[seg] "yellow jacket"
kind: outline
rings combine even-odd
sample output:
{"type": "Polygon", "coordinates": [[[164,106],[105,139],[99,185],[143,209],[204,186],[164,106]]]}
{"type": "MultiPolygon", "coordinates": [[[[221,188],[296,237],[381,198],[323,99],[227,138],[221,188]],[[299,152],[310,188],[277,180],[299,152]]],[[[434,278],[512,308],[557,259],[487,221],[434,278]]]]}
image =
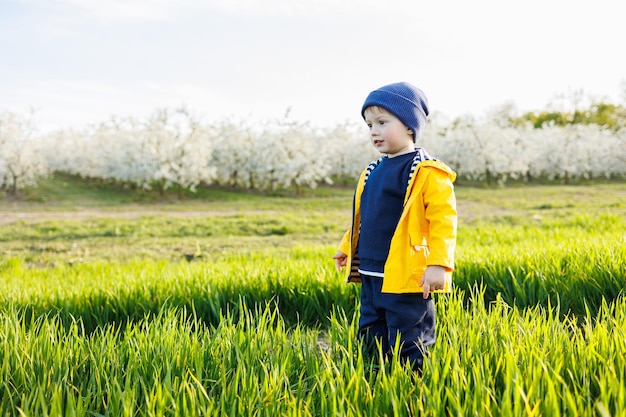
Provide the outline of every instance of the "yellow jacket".
{"type": "MultiPolygon", "coordinates": [[[[447,271],[444,289],[435,292],[450,292],[452,287],[452,272],[454,268],[454,254],[456,243],[457,215],[453,182],[457,175],[442,162],[435,160],[426,160],[419,163],[408,187],[404,200],[404,207],[390,244],[390,249],[384,269],[384,278],[382,291],[386,293],[415,293],[423,292],[420,282],[427,265],[437,265],[445,267],[447,271]]],[[[338,249],[347,255],[346,277],[348,282],[360,282],[360,274],[358,270],[359,261],[356,255],[360,225],[360,203],[365,181],[366,169],[358,180],[353,203],[353,218],[352,227],[344,234],[338,249]]]]}

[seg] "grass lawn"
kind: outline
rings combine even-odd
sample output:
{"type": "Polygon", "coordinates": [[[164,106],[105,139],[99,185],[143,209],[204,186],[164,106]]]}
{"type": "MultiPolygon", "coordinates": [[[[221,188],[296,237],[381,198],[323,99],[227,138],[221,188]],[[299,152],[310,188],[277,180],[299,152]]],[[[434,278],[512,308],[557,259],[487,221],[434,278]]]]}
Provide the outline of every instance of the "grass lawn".
{"type": "Polygon", "coordinates": [[[178,199],[175,192],[166,196],[82,181],[71,177],[59,177],[44,181],[38,189],[27,190],[19,199],[0,202],[0,415],[185,415],[325,415],[342,416],[375,415],[619,415],[626,408],[625,303],[623,291],[626,274],[626,188],[623,183],[565,186],[517,186],[493,189],[458,185],[459,232],[454,293],[437,296],[438,340],[425,364],[424,376],[415,376],[399,362],[364,358],[357,340],[358,285],[346,285],[329,258],[350,220],[352,189],[325,186],[297,196],[288,191],[265,194],[206,188],[178,199]]]}
{"type": "MultiPolygon", "coordinates": [[[[195,193],[185,192],[180,199],[175,191],[160,197],[157,192],[124,189],[113,185],[88,182],[72,176],[58,176],[41,182],[39,188],[27,190],[17,199],[0,199],[0,249],[5,256],[18,256],[40,265],[62,262],[85,262],[95,260],[121,261],[140,258],[176,260],[188,257],[215,256],[236,251],[255,251],[272,248],[320,245],[334,246],[349,224],[353,190],[345,187],[321,187],[296,196],[289,191],[269,193],[244,192],[226,189],[204,188],[195,193]]],[[[459,234],[463,233],[464,228],[503,224],[533,224],[539,220],[566,219],[582,215],[611,214],[626,216],[626,185],[621,183],[593,185],[544,185],[486,189],[461,185],[456,188],[459,216],[459,234]]]]}

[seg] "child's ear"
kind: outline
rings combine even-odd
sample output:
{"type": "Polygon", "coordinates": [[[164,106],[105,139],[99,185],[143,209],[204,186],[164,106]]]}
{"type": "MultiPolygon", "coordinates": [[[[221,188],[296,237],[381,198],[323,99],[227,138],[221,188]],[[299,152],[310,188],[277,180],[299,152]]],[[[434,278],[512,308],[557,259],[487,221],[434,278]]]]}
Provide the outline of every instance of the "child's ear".
{"type": "Polygon", "coordinates": [[[410,128],[409,130],[408,128],[407,133],[412,136],[414,133],[410,128]]]}

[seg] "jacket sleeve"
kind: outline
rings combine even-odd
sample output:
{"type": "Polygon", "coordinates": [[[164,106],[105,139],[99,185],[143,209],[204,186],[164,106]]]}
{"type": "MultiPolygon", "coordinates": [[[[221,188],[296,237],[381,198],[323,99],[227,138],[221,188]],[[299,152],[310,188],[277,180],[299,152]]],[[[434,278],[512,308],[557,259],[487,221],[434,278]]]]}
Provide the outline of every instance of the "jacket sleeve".
{"type": "Polygon", "coordinates": [[[350,241],[350,230],[347,230],[343,237],[342,238],[338,248],[339,251],[345,254],[350,255],[351,250],[350,241]]]}
{"type": "Polygon", "coordinates": [[[454,270],[454,254],[456,245],[457,225],[457,218],[456,201],[453,184],[449,174],[439,169],[433,169],[429,174],[429,178],[425,183],[423,191],[423,198],[425,210],[425,218],[428,224],[429,233],[428,244],[430,252],[428,259],[428,265],[437,265],[445,267],[449,271],[454,270]]]}

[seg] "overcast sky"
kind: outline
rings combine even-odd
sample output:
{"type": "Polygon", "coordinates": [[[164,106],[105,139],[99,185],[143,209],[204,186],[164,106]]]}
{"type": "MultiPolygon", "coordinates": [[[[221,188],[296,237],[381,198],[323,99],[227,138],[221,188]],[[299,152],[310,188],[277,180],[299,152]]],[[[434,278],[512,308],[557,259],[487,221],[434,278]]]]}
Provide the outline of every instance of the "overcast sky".
{"type": "Polygon", "coordinates": [[[362,0],[358,1],[318,0],[0,0],[0,110],[36,109],[38,124],[44,129],[87,125],[118,116],[146,117],[156,109],[184,106],[211,121],[227,118],[262,120],[280,117],[291,107],[291,117],[321,126],[347,121],[360,121],[360,107],[368,92],[389,82],[408,81],[421,87],[427,94],[432,110],[452,118],[466,114],[478,116],[505,103],[513,103],[521,110],[541,110],[556,97],[582,89],[587,96],[622,104],[626,69],[626,35],[621,0],[473,0],[362,0]]]}

